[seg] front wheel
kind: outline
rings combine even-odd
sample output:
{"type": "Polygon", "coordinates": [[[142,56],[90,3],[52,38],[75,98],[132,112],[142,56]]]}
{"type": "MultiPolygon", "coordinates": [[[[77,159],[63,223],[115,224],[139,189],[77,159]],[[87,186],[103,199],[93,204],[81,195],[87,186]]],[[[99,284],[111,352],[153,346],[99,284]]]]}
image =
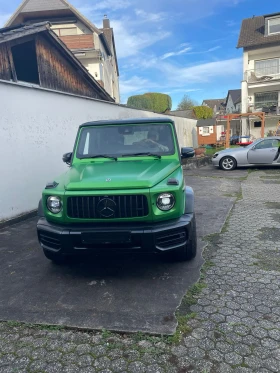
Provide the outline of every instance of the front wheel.
{"type": "Polygon", "coordinates": [[[190,230],[188,242],[184,248],[179,250],[174,253],[175,255],[175,259],[179,261],[187,261],[192,259],[196,256],[197,250],[197,240],[196,225],[196,221],[195,214],[192,221],[192,225],[190,230]]]}
{"type": "Polygon", "coordinates": [[[58,253],[43,249],[44,254],[46,258],[52,261],[53,263],[58,264],[63,264],[65,262],[65,258],[62,254],[58,253]]]}
{"type": "Polygon", "coordinates": [[[236,160],[233,157],[229,156],[225,156],[227,157],[223,157],[220,162],[219,165],[221,169],[227,171],[231,171],[235,169],[237,165],[237,164],[236,160]]]}

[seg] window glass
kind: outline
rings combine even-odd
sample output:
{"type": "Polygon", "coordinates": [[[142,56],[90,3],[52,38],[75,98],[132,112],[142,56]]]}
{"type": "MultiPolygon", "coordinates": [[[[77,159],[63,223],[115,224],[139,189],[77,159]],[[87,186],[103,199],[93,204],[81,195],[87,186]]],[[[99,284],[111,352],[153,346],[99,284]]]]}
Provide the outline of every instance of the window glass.
{"type": "Polygon", "coordinates": [[[270,34],[275,33],[279,33],[280,31],[280,17],[276,17],[278,18],[269,19],[268,22],[269,29],[268,32],[270,34]]]}
{"type": "Polygon", "coordinates": [[[255,146],[255,149],[267,149],[272,148],[279,147],[279,141],[277,140],[272,139],[269,139],[262,141],[255,146]]]}
{"type": "Polygon", "coordinates": [[[271,59],[265,60],[255,61],[255,68],[256,76],[271,75],[275,74],[279,74],[279,60],[278,58],[276,59],[271,59]]]}
{"type": "Polygon", "coordinates": [[[210,134],[210,128],[208,127],[203,127],[203,134],[210,134]]]}
{"type": "Polygon", "coordinates": [[[260,93],[255,93],[255,106],[256,108],[260,107],[271,106],[278,106],[278,92],[264,92],[260,93]]]}
{"type": "Polygon", "coordinates": [[[79,158],[88,157],[96,155],[107,155],[118,156],[127,155],[135,153],[155,153],[161,155],[171,155],[175,153],[175,147],[173,134],[171,126],[168,124],[153,124],[155,125],[146,124],[140,125],[128,125],[98,126],[86,127],[82,128],[76,156],[79,158]]]}

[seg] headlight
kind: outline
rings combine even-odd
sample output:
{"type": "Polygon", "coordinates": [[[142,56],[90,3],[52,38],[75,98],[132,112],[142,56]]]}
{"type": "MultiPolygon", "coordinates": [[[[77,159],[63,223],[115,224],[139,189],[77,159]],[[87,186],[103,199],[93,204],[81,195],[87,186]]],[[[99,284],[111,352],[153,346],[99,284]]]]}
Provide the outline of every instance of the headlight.
{"type": "Polygon", "coordinates": [[[174,194],[169,193],[166,193],[159,195],[157,199],[157,206],[160,210],[164,211],[168,211],[172,209],[174,207],[175,203],[175,199],[173,195],[174,194]]]}
{"type": "Polygon", "coordinates": [[[47,200],[47,207],[49,211],[55,214],[57,214],[61,211],[62,207],[62,203],[60,198],[56,196],[49,196],[47,200]]]}

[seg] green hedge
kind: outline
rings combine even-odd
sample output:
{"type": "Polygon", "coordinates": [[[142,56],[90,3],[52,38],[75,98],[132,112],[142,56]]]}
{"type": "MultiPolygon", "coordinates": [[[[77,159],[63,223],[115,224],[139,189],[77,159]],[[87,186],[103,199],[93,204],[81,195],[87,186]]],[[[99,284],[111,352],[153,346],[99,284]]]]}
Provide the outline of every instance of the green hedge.
{"type": "Polygon", "coordinates": [[[129,97],[127,102],[127,106],[139,109],[148,110],[149,110],[160,113],[164,113],[167,111],[171,110],[172,106],[172,101],[170,96],[165,94],[159,93],[148,93],[141,95],[137,95],[129,97]]]}
{"type": "Polygon", "coordinates": [[[213,109],[208,107],[209,106],[196,106],[193,108],[196,118],[199,119],[204,119],[213,118],[213,109]]]}
{"type": "Polygon", "coordinates": [[[127,106],[138,109],[148,110],[152,111],[153,109],[151,100],[143,95],[136,95],[128,98],[127,105],[127,106]]]}

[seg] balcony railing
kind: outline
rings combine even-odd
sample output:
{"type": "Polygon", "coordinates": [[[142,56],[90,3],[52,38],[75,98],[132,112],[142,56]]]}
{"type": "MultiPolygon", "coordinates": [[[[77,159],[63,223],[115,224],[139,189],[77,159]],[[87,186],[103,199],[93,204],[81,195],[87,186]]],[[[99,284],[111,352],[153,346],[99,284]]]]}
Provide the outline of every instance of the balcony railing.
{"type": "Polygon", "coordinates": [[[249,83],[263,83],[278,80],[280,80],[280,68],[269,67],[267,68],[251,70],[247,70],[245,73],[244,80],[245,80],[249,83]]]}
{"type": "Polygon", "coordinates": [[[60,38],[66,45],[69,49],[73,50],[90,49],[94,48],[94,44],[93,35],[87,35],[83,34],[85,35],[78,35],[64,36],[60,36],[60,38]]]}

